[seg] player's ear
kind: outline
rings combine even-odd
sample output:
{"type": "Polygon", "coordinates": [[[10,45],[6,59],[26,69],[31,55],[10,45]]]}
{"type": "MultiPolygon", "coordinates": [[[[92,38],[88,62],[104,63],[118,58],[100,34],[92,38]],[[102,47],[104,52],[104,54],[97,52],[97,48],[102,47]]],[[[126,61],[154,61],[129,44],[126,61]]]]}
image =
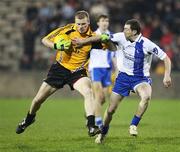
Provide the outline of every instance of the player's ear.
{"type": "Polygon", "coordinates": [[[134,36],[137,35],[137,30],[134,30],[132,31],[134,36]]]}
{"type": "Polygon", "coordinates": [[[98,27],[99,25],[99,20],[97,23],[98,27]]]}

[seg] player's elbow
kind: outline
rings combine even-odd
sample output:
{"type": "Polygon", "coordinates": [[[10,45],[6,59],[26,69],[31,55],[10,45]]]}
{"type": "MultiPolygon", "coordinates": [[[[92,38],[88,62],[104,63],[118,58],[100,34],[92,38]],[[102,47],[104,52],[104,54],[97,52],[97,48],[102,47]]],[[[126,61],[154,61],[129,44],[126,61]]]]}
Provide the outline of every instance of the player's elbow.
{"type": "Polygon", "coordinates": [[[170,60],[167,54],[166,54],[165,58],[162,60],[166,61],[164,60],[170,60]]]}
{"type": "Polygon", "coordinates": [[[169,57],[168,56],[167,54],[166,57],[164,59],[164,63],[170,65],[171,65],[171,61],[169,57]]]}
{"type": "Polygon", "coordinates": [[[41,43],[45,45],[47,40],[46,40],[45,36],[43,39],[42,37],[41,43]]]}
{"type": "Polygon", "coordinates": [[[45,39],[44,37],[41,41],[43,45],[44,43],[44,46],[51,48],[53,48],[53,44],[50,40],[45,37],[45,39]]]}

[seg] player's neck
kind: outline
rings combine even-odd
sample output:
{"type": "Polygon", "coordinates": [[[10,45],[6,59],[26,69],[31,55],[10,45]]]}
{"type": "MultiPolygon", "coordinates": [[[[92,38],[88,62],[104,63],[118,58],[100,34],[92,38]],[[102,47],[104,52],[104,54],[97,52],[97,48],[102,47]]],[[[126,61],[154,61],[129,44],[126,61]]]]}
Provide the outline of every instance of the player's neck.
{"type": "Polygon", "coordinates": [[[105,33],[107,30],[108,29],[103,29],[99,28],[99,29],[101,33],[105,33]]]}
{"type": "Polygon", "coordinates": [[[129,38],[130,43],[131,42],[134,42],[137,38],[139,35],[135,35],[129,38]]]}

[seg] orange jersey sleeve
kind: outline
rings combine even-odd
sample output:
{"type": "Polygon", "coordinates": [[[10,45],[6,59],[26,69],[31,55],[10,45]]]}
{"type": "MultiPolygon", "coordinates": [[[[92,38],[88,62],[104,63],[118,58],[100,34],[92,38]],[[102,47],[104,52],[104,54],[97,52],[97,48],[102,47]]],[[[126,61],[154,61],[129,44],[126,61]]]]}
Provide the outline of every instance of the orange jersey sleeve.
{"type": "Polygon", "coordinates": [[[54,42],[55,37],[61,34],[64,34],[69,31],[72,30],[73,26],[74,28],[74,24],[68,24],[68,25],[61,27],[58,28],[53,31],[46,36],[44,37],[46,38],[53,42],[54,42]]]}

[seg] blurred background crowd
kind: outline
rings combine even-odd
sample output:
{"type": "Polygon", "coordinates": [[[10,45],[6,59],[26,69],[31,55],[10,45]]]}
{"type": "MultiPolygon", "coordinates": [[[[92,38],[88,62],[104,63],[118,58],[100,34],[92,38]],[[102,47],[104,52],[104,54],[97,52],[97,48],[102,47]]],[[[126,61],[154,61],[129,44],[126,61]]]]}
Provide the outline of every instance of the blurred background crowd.
{"type": "MultiPolygon", "coordinates": [[[[134,18],[138,19],[142,25],[142,34],[146,37],[157,43],[169,56],[172,62],[172,70],[180,72],[180,4],[180,0],[107,0],[52,0],[48,1],[44,0],[1,0],[0,4],[0,70],[8,71],[31,70],[46,70],[54,60],[55,52],[45,47],[41,43],[41,38],[54,29],[65,24],[74,22],[74,13],[78,10],[85,10],[90,13],[92,30],[96,30],[96,17],[101,14],[107,14],[110,18],[110,30],[113,32],[121,32],[124,24],[127,19],[134,18]]],[[[153,57],[152,71],[161,74],[163,71],[163,63],[153,57]]]]}

